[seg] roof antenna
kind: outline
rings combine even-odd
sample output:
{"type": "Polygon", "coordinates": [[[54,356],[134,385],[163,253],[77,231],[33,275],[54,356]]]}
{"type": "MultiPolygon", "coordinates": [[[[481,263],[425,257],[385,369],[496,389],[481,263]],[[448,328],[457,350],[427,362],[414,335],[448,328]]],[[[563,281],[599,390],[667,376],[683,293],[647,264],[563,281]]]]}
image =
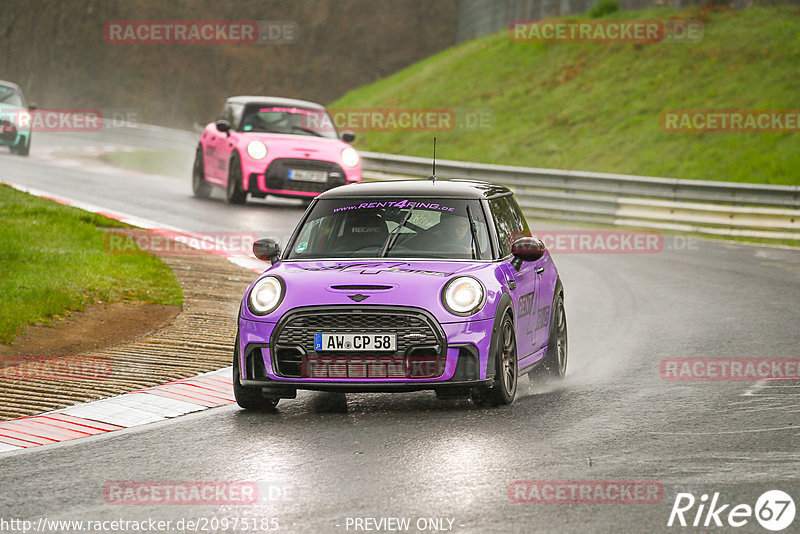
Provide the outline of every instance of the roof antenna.
{"type": "Polygon", "coordinates": [[[433,140],[433,154],[432,171],[432,175],[428,179],[435,182],[437,179],[435,174],[436,168],[436,137],[434,137],[433,140]]]}

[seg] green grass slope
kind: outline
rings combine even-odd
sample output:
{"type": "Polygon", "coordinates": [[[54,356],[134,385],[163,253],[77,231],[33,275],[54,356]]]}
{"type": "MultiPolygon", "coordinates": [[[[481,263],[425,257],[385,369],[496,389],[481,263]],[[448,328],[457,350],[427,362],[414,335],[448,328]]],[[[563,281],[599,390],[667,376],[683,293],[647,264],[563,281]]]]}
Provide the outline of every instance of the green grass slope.
{"type": "MultiPolygon", "coordinates": [[[[708,13],[679,12],[681,18],[705,17],[704,37],[700,42],[685,44],[663,42],[651,44],[527,43],[511,42],[507,30],[451,48],[375,83],[352,91],[332,104],[330,108],[443,108],[491,112],[495,122],[490,127],[439,132],[439,158],[514,165],[710,180],[780,184],[800,184],[800,132],[777,133],[663,132],[660,117],[665,110],[689,109],[800,110],[800,9],[784,7],[756,8],[708,13]]],[[[429,157],[433,132],[359,132],[356,146],[363,150],[429,157]]],[[[676,16],[675,10],[620,11],[605,18],[628,19],[663,19],[676,16]]]]}
{"type": "Polygon", "coordinates": [[[110,302],[125,301],[178,305],[182,303],[182,290],[172,271],[158,257],[145,253],[127,254],[110,252],[103,227],[119,227],[124,225],[110,219],[15,190],[0,184],[0,343],[9,343],[30,324],[39,323],[49,324],[50,320],[98,301],[110,302]]]}

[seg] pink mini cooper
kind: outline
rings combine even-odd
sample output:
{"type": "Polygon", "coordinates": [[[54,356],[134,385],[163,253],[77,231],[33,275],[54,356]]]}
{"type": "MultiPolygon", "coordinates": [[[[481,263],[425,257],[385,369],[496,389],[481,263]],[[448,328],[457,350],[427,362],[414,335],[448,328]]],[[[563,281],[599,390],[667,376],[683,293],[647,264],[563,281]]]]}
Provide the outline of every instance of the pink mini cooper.
{"type": "Polygon", "coordinates": [[[238,96],[227,99],[218,119],[205,127],[196,152],[192,183],[194,196],[206,199],[211,193],[212,185],[224,187],[228,203],[243,204],[248,194],[262,199],[268,195],[299,198],[308,202],[320,193],[338,186],[361,181],[361,159],[357,151],[349,145],[355,138],[353,132],[343,132],[340,138],[324,106],[307,101],[265,96],[238,96]]]}

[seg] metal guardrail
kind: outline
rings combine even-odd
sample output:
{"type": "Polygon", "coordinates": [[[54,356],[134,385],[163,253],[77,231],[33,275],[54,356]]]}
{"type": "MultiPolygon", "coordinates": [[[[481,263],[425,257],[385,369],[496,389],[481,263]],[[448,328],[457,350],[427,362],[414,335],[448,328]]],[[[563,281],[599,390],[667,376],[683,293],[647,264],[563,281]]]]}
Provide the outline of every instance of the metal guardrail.
{"type": "MultiPolygon", "coordinates": [[[[513,189],[527,215],[538,218],[641,227],[707,234],[772,239],[800,239],[800,186],[784,186],[689,180],[508,166],[444,160],[436,160],[437,176],[444,179],[471,179],[503,184],[513,189]]],[[[431,172],[431,159],[366,152],[361,152],[365,179],[427,178],[431,172]]]]}

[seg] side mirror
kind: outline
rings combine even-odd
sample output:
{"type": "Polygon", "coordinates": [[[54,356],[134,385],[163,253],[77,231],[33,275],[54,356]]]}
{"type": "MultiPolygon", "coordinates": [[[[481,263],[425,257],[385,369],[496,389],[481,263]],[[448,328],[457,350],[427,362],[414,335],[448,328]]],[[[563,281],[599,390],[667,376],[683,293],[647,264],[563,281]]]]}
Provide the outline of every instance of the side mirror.
{"type": "Polygon", "coordinates": [[[28,110],[31,111],[38,109],[38,105],[35,103],[30,103],[28,106],[28,110]]]}
{"type": "Polygon", "coordinates": [[[279,242],[271,238],[265,238],[257,240],[253,244],[253,252],[256,257],[264,261],[268,261],[273,264],[277,262],[280,258],[281,248],[279,242]]]}
{"type": "Polygon", "coordinates": [[[215,122],[216,129],[220,132],[225,133],[229,133],[231,128],[230,123],[226,120],[222,119],[215,122]]]}
{"type": "Polygon", "coordinates": [[[343,131],[341,137],[341,138],[344,142],[351,143],[355,140],[356,137],[354,132],[350,131],[343,131]]]}
{"type": "Polygon", "coordinates": [[[542,258],[546,251],[546,247],[542,241],[535,237],[519,237],[512,245],[511,251],[514,258],[512,263],[517,270],[523,262],[531,262],[536,261],[542,258]]]}

